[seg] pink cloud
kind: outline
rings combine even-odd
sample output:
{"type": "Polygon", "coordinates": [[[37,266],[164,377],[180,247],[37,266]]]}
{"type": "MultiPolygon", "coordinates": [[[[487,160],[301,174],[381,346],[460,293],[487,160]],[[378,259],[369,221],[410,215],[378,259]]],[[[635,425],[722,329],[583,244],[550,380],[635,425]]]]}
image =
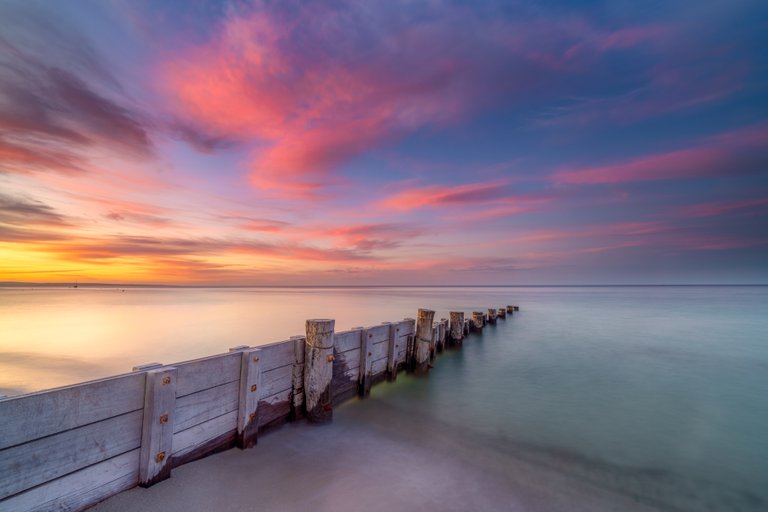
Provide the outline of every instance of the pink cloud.
{"type": "Polygon", "coordinates": [[[256,145],[248,164],[252,186],[290,197],[315,197],[334,186],[345,184],[339,169],[356,156],[396,140],[415,129],[448,125],[498,101],[509,101],[551,78],[551,66],[542,62],[563,60],[567,49],[580,41],[588,42],[580,54],[597,55],[611,48],[629,48],[661,34],[660,27],[631,27],[605,33],[580,20],[494,21],[478,33],[476,13],[457,7],[442,7],[437,21],[409,23],[394,19],[380,20],[354,2],[335,8],[320,5],[296,7],[293,3],[263,4],[232,10],[207,42],[160,63],[161,82],[181,117],[224,137],[250,141],[256,145]],[[550,34],[561,34],[551,43],[550,34]]]}
{"type": "Polygon", "coordinates": [[[702,203],[685,206],[676,210],[686,216],[699,217],[705,217],[716,216],[741,210],[753,211],[760,208],[768,206],[768,198],[753,199],[734,201],[725,201],[702,203]]]}
{"type": "Polygon", "coordinates": [[[451,186],[432,186],[416,187],[398,192],[380,201],[379,206],[396,210],[407,211],[430,206],[434,207],[486,203],[504,197],[506,193],[507,180],[496,180],[487,182],[481,182],[451,186]]]}
{"type": "Polygon", "coordinates": [[[737,130],[701,140],[691,147],[682,149],[648,155],[607,165],[560,170],[554,173],[549,180],[555,183],[584,185],[595,184],[612,184],[629,182],[684,179],[699,177],[732,175],[736,173],[753,172],[756,162],[765,161],[765,148],[768,144],[768,128],[762,125],[737,130]]]}

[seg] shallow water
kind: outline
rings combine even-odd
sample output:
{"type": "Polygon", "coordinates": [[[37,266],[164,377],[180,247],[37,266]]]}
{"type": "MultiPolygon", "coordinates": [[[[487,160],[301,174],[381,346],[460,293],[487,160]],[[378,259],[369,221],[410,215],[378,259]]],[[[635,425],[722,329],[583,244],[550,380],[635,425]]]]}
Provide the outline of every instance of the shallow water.
{"type": "Polygon", "coordinates": [[[337,423],[407,425],[388,434],[409,443],[421,432],[439,432],[445,446],[473,444],[472,452],[486,454],[488,468],[535,467],[554,482],[561,478],[627,499],[641,509],[693,511],[755,511],[768,509],[768,298],[768,287],[578,287],[570,288],[427,288],[182,290],[178,289],[78,290],[0,290],[0,386],[10,390],[32,390],[41,382],[57,385],[124,371],[134,364],[154,360],[168,363],[224,351],[231,345],[269,343],[302,332],[305,317],[336,317],[338,330],[414,315],[417,307],[432,307],[440,318],[451,309],[470,310],[519,302],[522,311],[470,338],[461,350],[444,352],[427,378],[399,377],[397,383],[375,386],[370,400],[349,403],[338,411],[337,423]],[[40,360],[49,377],[34,376],[40,360]]]}

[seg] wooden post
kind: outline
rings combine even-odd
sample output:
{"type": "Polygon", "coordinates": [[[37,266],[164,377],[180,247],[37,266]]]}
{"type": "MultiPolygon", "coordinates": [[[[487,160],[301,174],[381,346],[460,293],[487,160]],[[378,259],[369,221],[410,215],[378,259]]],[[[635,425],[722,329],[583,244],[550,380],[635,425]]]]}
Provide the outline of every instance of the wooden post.
{"type": "Polygon", "coordinates": [[[358,377],[358,395],[364,397],[369,395],[371,386],[372,376],[373,334],[369,333],[367,329],[363,329],[361,333],[360,361],[360,365],[358,377]]]}
{"type": "Polygon", "coordinates": [[[332,417],[331,383],[333,372],[333,353],[335,320],[329,319],[315,319],[306,321],[305,367],[304,376],[304,390],[306,414],[308,421],[318,423],[330,421],[332,417]]]}
{"type": "Polygon", "coordinates": [[[293,422],[304,417],[304,365],[306,337],[302,336],[293,336],[289,339],[294,341],[294,355],[292,377],[291,409],[290,418],[293,422]]]}
{"type": "Polygon", "coordinates": [[[489,308],[488,311],[488,323],[492,324],[496,324],[497,316],[497,310],[494,308],[489,308]]]}
{"type": "Polygon", "coordinates": [[[507,305],[506,308],[507,313],[513,313],[514,309],[514,306],[512,305],[507,305]]]}
{"type": "Polygon", "coordinates": [[[241,363],[236,446],[241,449],[251,448],[257,444],[259,420],[258,407],[261,388],[261,350],[257,348],[248,348],[242,349],[238,347],[229,351],[241,351],[242,356],[241,363]]]}
{"type": "Polygon", "coordinates": [[[449,317],[450,315],[450,339],[453,344],[461,344],[464,337],[464,313],[462,312],[451,311],[449,317]]]}
{"type": "Polygon", "coordinates": [[[472,314],[472,324],[471,326],[473,331],[479,332],[483,329],[485,321],[484,317],[484,313],[481,311],[474,311],[472,314]]]}
{"type": "Polygon", "coordinates": [[[445,319],[441,319],[438,325],[438,337],[436,347],[438,352],[442,352],[444,348],[445,344],[446,331],[445,326],[445,319]]]}
{"type": "Polygon", "coordinates": [[[432,341],[433,331],[433,325],[434,311],[425,309],[419,309],[417,318],[415,339],[414,342],[414,360],[413,367],[416,372],[424,372],[428,371],[430,356],[430,349],[432,341]]]}
{"type": "Polygon", "coordinates": [[[390,328],[389,332],[388,345],[386,374],[388,380],[393,381],[396,379],[397,371],[397,358],[399,331],[400,333],[399,323],[390,323],[390,328]]]}
{"type": "Polygon", "coordinates": [[[514,307],[514,311],[519,311],[519,306],[515,305],[514,307]]]}
{"type": "Polygon", "coordinates": [[[504,308],[499,308],[498,311],[497,316],[498,318],[505,319],[506,317],[506,309],[504,308]]]}
{"type": "Polygon", "coordinates": [[[430,343],[430,361],[433,361],[436,353],[438,343],[439,343],[439,322],[433,322],[432,327],[432,335],[430,343]]]}
{"type": "Polygon", "coordinates": [[[171,474],[172,441],[175,409],[177,368],[173,367],[165,367],[158,369],[150,369],[146,373],[143,421],[139,465],[139,486],[148,487],[169,478],[171,474]]]}

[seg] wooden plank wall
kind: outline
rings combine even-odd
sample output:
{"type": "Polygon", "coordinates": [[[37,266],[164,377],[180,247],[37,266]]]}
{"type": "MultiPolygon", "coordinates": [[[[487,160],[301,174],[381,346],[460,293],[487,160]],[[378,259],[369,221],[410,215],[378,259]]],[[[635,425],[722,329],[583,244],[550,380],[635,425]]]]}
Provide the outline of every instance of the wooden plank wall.
{"type": "MultiPolygon", "coordinates": [[[[143,429],[154,428],[155,421],[144,421],[147,372],[175,368],[175,398],[168,414],[163,413],[160,422],[172,431],[171,449],[156,456],[172,468],[235,445],[240,404],[242,351],[249,348],[243,345],[226,353],[165,366],[149,365],[129,374],[17,397],[0,399],[0,512],[20,512],[58,510],[78,511],[138,484],[143,429]]],[[[393,376],[405,366],[409,339],[415,333],[415,320],[405,320],[335,333],[332,390],[334,404],[358,394],[361,378],[361,347],[366,346],[367,384],[393,376]]],[[[259,390],[253,383],[249,391],[258,393],[258,430],[265,430],[301,416],[305,344],[303,336],[288,340],[259,346],[260,368],[259,390]]]]}

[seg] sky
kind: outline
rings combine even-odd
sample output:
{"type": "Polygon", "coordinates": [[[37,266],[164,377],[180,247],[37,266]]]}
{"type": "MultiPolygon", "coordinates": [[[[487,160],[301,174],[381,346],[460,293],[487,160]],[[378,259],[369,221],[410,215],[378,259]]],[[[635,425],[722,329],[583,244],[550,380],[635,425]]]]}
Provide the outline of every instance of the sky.
{"type": "Polygon", "coordinates": [[[0,5],[0,281],[214,285],[343,285],[768,283],[768,4],[763,0],[456,1],[362,0],[205,1],[1,0],[0,5]]]}

